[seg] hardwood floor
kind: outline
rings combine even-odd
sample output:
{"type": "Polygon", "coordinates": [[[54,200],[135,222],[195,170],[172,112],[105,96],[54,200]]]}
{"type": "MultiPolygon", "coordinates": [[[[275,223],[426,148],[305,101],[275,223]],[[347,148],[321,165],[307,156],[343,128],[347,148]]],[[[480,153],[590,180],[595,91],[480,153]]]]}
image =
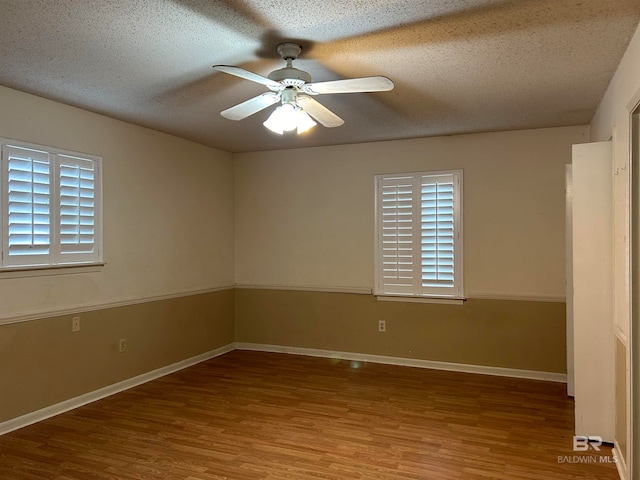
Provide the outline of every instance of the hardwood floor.
{"type": "Polygon", "coordinates": [[[347,479],[393,480],[406,479],[545,479],[618,479],[616,469],[609,449],[601,446],[601,452],[572,452],[573,402],[566,397],[563,384],[260,352],[235,351],[171,375],[0,437],[0,479],[12,480],[55,479],[162,479],[166,480],[347,479]]]}

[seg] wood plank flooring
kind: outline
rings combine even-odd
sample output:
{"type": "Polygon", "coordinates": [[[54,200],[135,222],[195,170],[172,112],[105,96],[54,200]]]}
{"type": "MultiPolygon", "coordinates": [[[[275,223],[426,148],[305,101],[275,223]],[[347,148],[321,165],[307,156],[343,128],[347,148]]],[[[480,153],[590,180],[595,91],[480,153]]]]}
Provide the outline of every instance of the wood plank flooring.
{"type": "Polygon", "coordinates": [[[566,397],[564,384],[260,352],[235,351],[171,375],[0,437],[0,478],[4,480],[70,479],[259,480],[367,479],[372,480],[429,479],[441,480],[460,479],[550,480],[557,479],[618,479],[615,464],[601,462],[611,460],[611,450],[601,446],[602,452],[572,452],[573,402],[566,397]]]}

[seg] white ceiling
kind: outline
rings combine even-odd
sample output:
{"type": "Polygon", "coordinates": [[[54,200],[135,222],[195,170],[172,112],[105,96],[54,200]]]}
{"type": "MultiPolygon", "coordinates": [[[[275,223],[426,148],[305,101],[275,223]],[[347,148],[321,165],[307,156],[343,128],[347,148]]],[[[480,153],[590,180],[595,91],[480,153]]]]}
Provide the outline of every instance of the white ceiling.
{"type": "Polygon", "coordinates": [[[0,84],[234,152],[266,150],[476,132],[584,124],[589,123],[640,19],[640,0],[327,0],[0,0],[0,84]],[[302,56],[293,65],[311,73],[314,82],[383,74],[396,82],[392,92],[325,95],[315,98],[346,120],[343,126],[330,129],[318,125],[305,135],[275,135],[261,125],[274,106],[237,123],[220,117],[219,111],[266,91],[264,86],[212,70],[214,64],[233,64],[263,75],[284,66],[274,47],[284,41],[295,41],[303,46],[302,56]]]}

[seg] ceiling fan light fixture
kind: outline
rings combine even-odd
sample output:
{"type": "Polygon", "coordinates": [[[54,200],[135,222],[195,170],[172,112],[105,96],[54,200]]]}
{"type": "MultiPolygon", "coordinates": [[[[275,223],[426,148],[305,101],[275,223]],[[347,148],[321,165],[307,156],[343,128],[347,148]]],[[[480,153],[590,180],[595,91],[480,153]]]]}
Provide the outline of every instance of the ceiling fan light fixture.
{"type": "Polygon", "coordinates": [[[263,125],[273,132],[281,135],[286,131],[291,131],[296,130],[298,134],[305,132],[317,124],[316,122],[302,109],[291,103],[285,103],[276,108],[263,125]]]}

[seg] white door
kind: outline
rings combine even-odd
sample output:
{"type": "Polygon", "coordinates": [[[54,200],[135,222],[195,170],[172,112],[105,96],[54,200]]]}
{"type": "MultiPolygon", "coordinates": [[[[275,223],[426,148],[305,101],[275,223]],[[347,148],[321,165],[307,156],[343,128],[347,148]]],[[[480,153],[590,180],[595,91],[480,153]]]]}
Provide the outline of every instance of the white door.
{"type": "Polygon", "coordinates": [[[615,398],[613,312],[613,242],[612,149],[611,142],[573,145],[572,172],[572,226],[574,363],[575,435],[600,436],[606,442],[613,442],[615,435],[615,398]]]}

